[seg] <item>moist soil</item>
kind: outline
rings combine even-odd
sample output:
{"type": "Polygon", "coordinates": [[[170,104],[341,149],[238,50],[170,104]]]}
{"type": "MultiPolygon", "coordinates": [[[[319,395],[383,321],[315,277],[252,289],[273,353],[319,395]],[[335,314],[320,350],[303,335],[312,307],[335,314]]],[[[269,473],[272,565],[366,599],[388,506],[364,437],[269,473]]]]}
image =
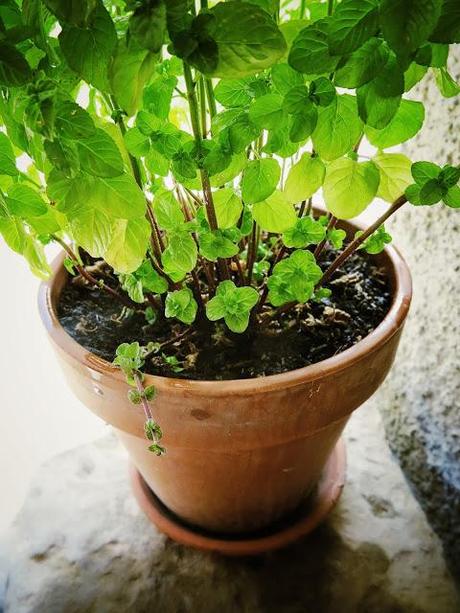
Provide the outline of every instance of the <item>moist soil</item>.
{"type": "MultiPolygon", "coordinates": [[[[336,273],[328,286],[333,294],[319,303],[312,302],[277,316],[243,334],[233,334],[221,323],[204,321],[192,328],[174,320],[160,319],[149,325],[140,311],[126,315],[126,309],[103,290],[82,286],[81,279],[69,279],[61,294],[58,310],[58,317],[65,330],[80,344],[89,351],[109,361],[113,360],[117,347],[120,343],[137,341],[142,345],[152,342],[159,343],[160,349],[147,359],[143,371],[150,374],[199,380],[218,380],[251,378],[281,373],[306,366],[328,358],[351,347],[375,329],[385,316],[391,304],[390,288],[384,271],[376,266],[372,256],[359,252],[352,255],[336,273]]],[[[338,252],[326,252],[320,263],[324,270],[338,252]]]]}

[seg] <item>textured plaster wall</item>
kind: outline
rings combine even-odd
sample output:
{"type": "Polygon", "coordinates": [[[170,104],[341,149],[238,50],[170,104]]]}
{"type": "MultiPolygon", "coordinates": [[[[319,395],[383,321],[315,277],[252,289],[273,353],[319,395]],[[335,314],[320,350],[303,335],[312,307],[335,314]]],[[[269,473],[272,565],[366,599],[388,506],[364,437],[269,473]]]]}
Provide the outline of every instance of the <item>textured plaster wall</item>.
{"type": "MultiPolygon", "coordinates": [[[[413,303],[395,366],[380,398],[388,438],[432,525],[441,537],[453,572],[460,577],[460,290],[460,211],[439,205],[428,207],[413,207],[407,204],[388,226],[396,244],[407,260],[413,274],[414,288],[413,303]]],[[[425,78],[414,92],[414,99],[421,99],[426,105],[426,117],[423,131],[416,139],[403,146],[403,151],[413,160],[429,160],[439,163],[460,164],[460,102],[458,98],[444,99],[440,95],[432,78],[425,78]]],[[[450,73],[460,82],[460,44],[449,60],[450,73]]]]}

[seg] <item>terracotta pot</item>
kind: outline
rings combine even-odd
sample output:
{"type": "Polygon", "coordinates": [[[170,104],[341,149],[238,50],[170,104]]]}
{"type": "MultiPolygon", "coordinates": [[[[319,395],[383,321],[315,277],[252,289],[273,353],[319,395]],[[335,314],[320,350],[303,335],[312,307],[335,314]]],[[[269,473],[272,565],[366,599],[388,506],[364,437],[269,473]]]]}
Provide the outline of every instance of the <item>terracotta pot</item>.
{"type": "MultiPolygon", "coordinates": [[[[57,319],[56,307],[67,276],[60,257],[55,261],[52,281],[42,284],[39,296],[41,316],[51,338],[70,386],[81,401],[96,414],[113,426],[145,481],[165,506],[186,522],[215,532],[240,533],[264,528],[295,509],[312,491],[352,412],[369,398],[382,383],[393,361],[411,298],[411,279],[407,266],[395,248],[390,246],[376,258],[388,273],[393,293],[392,307],[386,317],[374,331],[350,349],[322,362],[286,373],[254,379],[218,381],[193,381],[147,375],[147,384],[154,384],[158,392],[152,409],[164,432],[163,442],[168,452],[160,459],[149,452],[143,430],[144,418],[141,407],[132,405],[127,400],[128,387],[121,372],[114,366],[84,349],[65,332],[57,319]]],[[[343,224],[349,230],[357,229],[349,224],[343,224]]]]}

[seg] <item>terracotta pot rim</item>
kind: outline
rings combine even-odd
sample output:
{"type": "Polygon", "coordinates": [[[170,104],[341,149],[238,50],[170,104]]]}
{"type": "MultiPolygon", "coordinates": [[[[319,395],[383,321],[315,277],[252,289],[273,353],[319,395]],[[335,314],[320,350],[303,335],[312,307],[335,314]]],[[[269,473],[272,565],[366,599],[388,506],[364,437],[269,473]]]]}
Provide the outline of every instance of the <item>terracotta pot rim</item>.
{"type": "MultiPolygon", "coordinates": [[[[392,304],[386,316],[376,328],[359,342],[339,354],[308,366],[278,374],[248,379],[208,380],[195,380],[165,377],[156,375],[146,375],[146,384],[152,384],[159,390],[181,389],[193,394],[219,397],[231,394],[243,395],[265,393],[278,389],[291,387],[315,380],[328,374],[338,372],[350,366],[389,340],[403,324],[408,312],[412,295],[412,285],[410,272],[406,263],[397,249],[391,245],[387,245],[383,253],[388,267],[393,269],[394,285],[392,304]]],[[[124,376],[117,367],[87,350],[70,336],[65,330],[57,317],[54,287],[57,274],[63,270],[64,252],[55,258],[52,264],[52,278],[40,284],[38,299],[40,316],[53,342],[71,358],[86,367],[117,380],[124,381],[124,376]]]]}

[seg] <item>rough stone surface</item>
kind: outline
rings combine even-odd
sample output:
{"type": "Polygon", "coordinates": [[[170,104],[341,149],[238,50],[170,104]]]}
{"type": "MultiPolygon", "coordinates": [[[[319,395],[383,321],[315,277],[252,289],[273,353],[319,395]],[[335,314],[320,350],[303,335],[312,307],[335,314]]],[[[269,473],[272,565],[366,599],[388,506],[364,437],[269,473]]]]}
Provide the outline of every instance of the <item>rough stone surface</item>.
{"type": "MultiPolygon", "coordinates": [[[[384,420],[391,447],[397,455],[432,525],[442,539],[452,571],[460,578],[460,300],[459,284],[460,212],[441,205],[430,207],[413,207],[406,204],[388,226],[396,244],[406,259],[412,272],[414,284],[413,303],[395,365],[381,395],[384,420]]],[[[432,79],[426,78],[415,91],[414,98],[423,100],[426,108],[426,118],[423,130],[417,137],[403,148],[412,160],[431,160],[442,165],[446,163],[460,164],[460,101],[458,97],[449,99],[442,98],[432,79]]],[[[455,79],[460,80],[460,46],[457,47],[450,69],[455,79]]]]}
{"type": "Polygon", "coordinates": [[[372,402],[354,414],[346,433],[349,460],[347,485],[339,505],[327,522],[308,538],[285,550],[253,559],[229,559],[184,548],[163,537],[143,516],[129,490],[126,458],[113,438],[106,438],[58,456],[40,469],[26,503],[1,547],[0,578],[3,571],[5,613],[146,613],[152,611],[167,613],[231,613],[236,612],[335,613],[453,613],[459,610],[460,602],[443,560],[440,544],[405,481],[387,446],[379,413],[372,402]]]}

